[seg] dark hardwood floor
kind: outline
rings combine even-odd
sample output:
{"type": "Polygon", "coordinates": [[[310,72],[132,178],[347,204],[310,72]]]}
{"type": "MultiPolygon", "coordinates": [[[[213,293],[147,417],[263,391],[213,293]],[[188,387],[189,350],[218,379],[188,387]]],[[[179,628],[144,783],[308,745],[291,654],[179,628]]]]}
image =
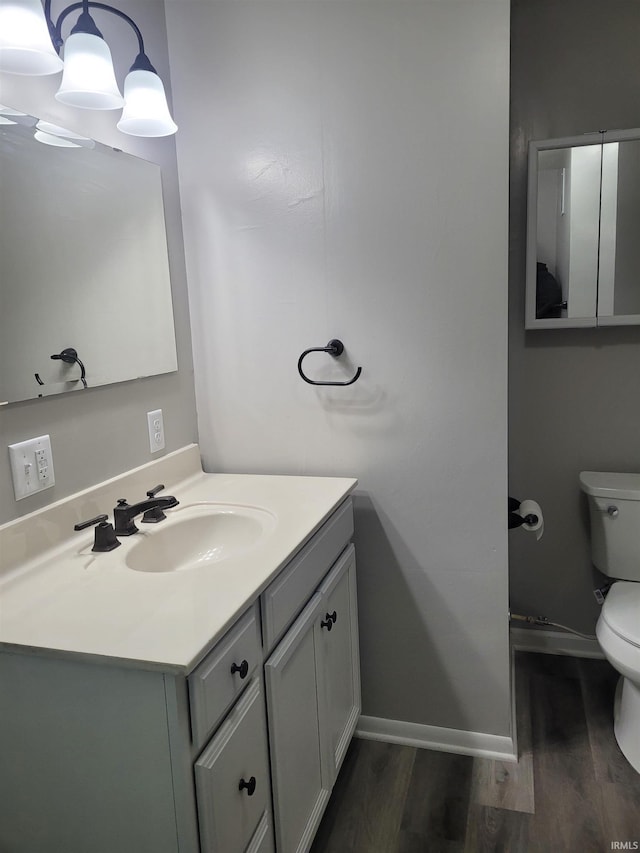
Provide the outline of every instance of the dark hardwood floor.
{"type": "Polygon", "coordinates": [[[517,652],[516,663],[516,697],[519,761],[515,764],[359,739],[353,740],[312,849],[312,853],[501,853],[603,853],[617,848],[611,842],[626,842],[626,849],[640,849],[640,777],[621,754],[613,735],[612,710],[617,674],[606,661],[517,652]]]}

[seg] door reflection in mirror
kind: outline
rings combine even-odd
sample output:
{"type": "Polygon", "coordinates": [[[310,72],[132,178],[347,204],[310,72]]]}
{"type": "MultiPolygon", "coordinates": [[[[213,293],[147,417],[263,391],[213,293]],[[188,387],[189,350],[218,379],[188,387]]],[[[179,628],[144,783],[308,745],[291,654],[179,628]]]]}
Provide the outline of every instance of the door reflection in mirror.
{"type": "Polygon", "coordinates": [[[528,329],[579,326],[632,325],[640,322],[640,130],[605,131],[572,138],[530,142],[527,242],[527,290],[525,325],[528,329]]]}
{"type": "Polygon", "coordinates": [[[602,171],[602,203],[600,245],[600,263],[598,285],[598,316],[631,315],[640,314],[640,140],[609,143],[603,144],[602,171]]]}

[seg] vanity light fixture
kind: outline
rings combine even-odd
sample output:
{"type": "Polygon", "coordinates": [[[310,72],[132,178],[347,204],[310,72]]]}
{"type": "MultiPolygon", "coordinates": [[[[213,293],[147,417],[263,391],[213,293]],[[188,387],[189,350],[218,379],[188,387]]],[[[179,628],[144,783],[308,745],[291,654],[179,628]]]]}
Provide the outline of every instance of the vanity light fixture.
{"type": "Polygon", "coordinates": [[[108,110],[124,108],[117,126],[122,132],[137,136],[156,137],[171,135],[177,131],[177,126],[170,115],[163,84],[145,52],[142,32],[130,17],[113,6],[93,0],[81,0],[66,6],[54,21],[51,15],[51,0],[29,0],[2,0],[0,7],[0,70],[27,75],[51,74],[63,70],[62,82],[54,97],[63,104],[84,109],[108,110]],[[124,83],[124,97],[120,93],[114,72],[110,49],[93,19],[90,9],[115,15],[126,22],[134,30],[138,43],[138,53],[124,83]],[[62,36],[62,26],[68,15],[78,11],[80,15],[65,41],[62,36]],[[64,45],[64,62],[57,56],[64,45]]]}

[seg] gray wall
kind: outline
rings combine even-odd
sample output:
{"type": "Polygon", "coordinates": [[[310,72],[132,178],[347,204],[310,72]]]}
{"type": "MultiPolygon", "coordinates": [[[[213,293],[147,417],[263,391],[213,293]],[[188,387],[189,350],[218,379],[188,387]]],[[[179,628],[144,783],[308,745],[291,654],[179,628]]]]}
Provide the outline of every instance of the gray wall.
{"type": "MultiPolygon", "coordinates": [[[[37,78],[0,74],[0,101],[81,132],[161,165],[162,169],[179,368],[177,373],[0,407],[0,522],[22,515],[85,487],[150,460],[146,418],[146,411],[163,408],[167,452],[196,440],[197,435],[190,332],[174,138],[154,140],[131,137],[121,133],[115,127],[120,111],[96,112],[63,107],[52,98],[59,84],[59,75],[37,78]],[[51,436],[56,478],[56,486],[15,503],[7,449],[9,444],[46,433],[51,436]]],[[[142,29],[148,54],[170,92],[164,8],[162,0],[124,0],[118,7],[130,14],[142,29]]],[[[121,85],[135,55],[136,42],[132,32],[117,18],[96,12],[96,20],[112,50],[117,76],[121,85]]],[[[101,301],[96,299],[94,310],[99,323],[101,301]]],[[[107,302],[111,295],[106,291],[101,298],[107,302]]],[[[24,244],[28,251],[28,234],[24,244]]]]}
{"type": "Polygon", "coordinates": [[[587,508],[577,482],[580,470],[640,471],[640,328],[576,330],[524,331],[524,306],[527,144],[529,140],[571,136],[595,130],[639,127],[640,119],[638,104],[638,35],[640,31],[640,4],[635,0],[512,0],[511,87],[511,170],[509,344],[510,372],[509,395],[510,495],[538,499],[545,513],[545,535],[539,543],[517,529],[510,532],[510,593],[512,610],[542,615],[585,632],[593,632],[599,610],[591,590],[603,580],[590,561],[587,508]]]}
{"type": "Polygon", "coordinates": [[[507,541],[505,525],[508,136],[508,0],[300,2],[167,3],[170,52],[180,134],[177,140],[192,318],[201,446],[208,469],[357,476],[356,525],[364,714],[375,717],[508,736],[510,724],[507,600],[507,541]],[[361,364],[362,378],[347,388],[312,388],[296,373],[297,358],[306,347],[323,346],[332,336],[343,339],[348,353],[334,365],[328,355],[311,355],[304,366],[313,377],[346,379],[361,364]]]}

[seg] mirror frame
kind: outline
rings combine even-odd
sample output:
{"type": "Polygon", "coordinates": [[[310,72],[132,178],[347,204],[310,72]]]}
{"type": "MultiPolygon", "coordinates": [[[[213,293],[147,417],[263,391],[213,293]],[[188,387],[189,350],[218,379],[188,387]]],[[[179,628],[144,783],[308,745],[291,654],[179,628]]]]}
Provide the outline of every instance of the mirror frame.
{"type": "Polygon", "coordinates": [[[538,155],[540,151],[604,144],[602,143],[640,140],[640,128],[625,130],[599,131],[583,134],[581,136],[529,141],[528,166],[526,248],[525,305],[525,330],[563,328],[595,328],[607,326],[640,325],[640,314],[617,315],[599,317],[596,312],[593,317],[536,318],[537,213],[538,199],[538,155]]]}

